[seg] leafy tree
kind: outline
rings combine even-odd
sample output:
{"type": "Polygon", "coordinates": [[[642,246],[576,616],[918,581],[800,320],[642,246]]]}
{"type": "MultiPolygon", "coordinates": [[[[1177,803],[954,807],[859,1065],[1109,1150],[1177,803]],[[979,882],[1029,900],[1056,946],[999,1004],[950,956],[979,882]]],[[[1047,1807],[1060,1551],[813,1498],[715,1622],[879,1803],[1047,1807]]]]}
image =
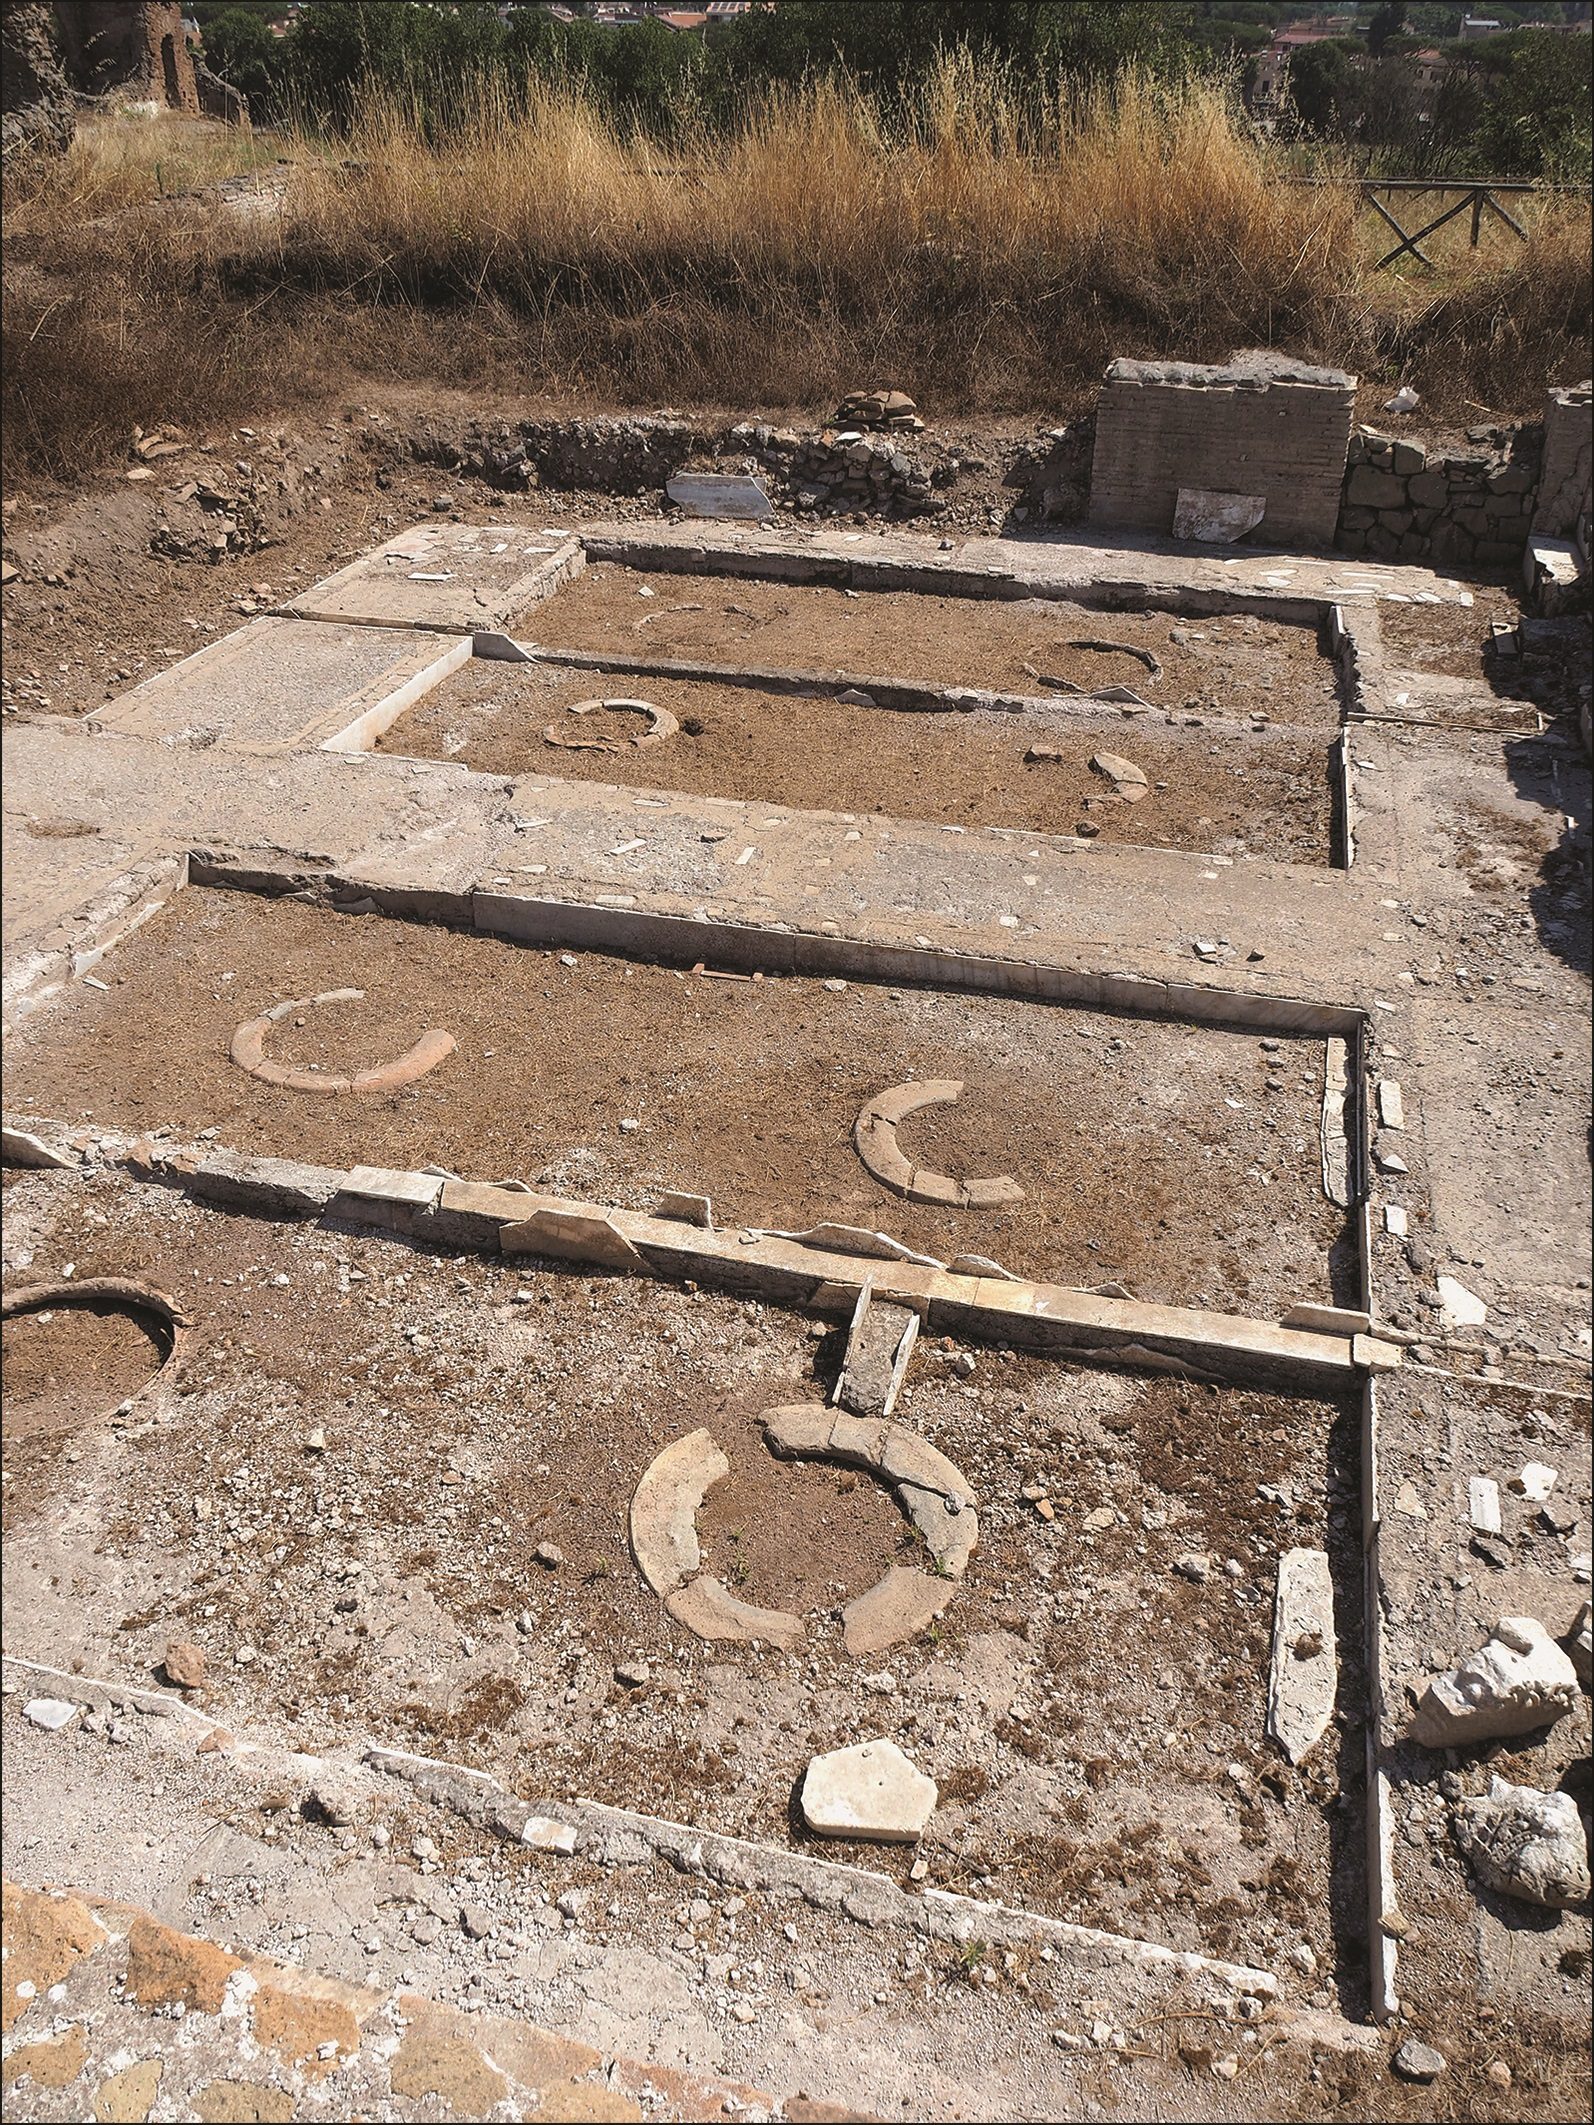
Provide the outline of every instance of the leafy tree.
{"type": "Polygon", "coordinates": [[[1374,57],[1382,56],[1391,39],[1403,35],[1405,31],[1407,10],[1404,0],[1384,0],[1384,4],[1377,7],[1369,22],[1367,32],[1368,47],[1374,57]]]}
{"type": "Polygon", "coordinates": [[[1289,84],[1294,107],[1304,129],[1320,137],[1351,139],[1359,129],[1365,99],[1365,59],[1352,41],[1335,39],[1303,46],[1290,57],[1289,84]]]}
{"type": "Polygon", "coordinates": [[[1483,104],[1470,145],[1474,167],[1495,177],[1546,178],[1587,184],[1591,167],[1591,120],[1588,87],[1588,48],[1581,37],[1568,37],[1546,29],[1523,28],[1507,35],[1457,49],[1457,60],[1476,69],[1483,91],[1483,104]]]}
{"type": "Polygon", "coordinates": [[[235,7],[216,10],[202,26],[204,58],[216,73],[244,94],[256,119],[269,115],[279,98],[284,69],[281,42],[272,35],[262,12],[235,7]]]}

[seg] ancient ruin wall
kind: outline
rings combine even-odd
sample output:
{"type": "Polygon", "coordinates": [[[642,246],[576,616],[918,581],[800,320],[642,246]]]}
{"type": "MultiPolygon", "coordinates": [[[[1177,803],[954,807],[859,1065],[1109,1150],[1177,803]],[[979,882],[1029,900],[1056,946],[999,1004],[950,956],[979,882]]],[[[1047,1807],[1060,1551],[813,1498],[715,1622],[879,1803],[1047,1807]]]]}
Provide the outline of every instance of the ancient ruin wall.
{"type": "Polygon", "coordinates": [[[1117,360],[1108,369],[1098,408],[1089,516],[1092,525],[1170,535],[1180,488],[1261,496],[1267,508],[1256,535],[1259,542],[1327,547],[1334,539],[1355,398],[1355,379],[1343,372],[1314,369],[1261,355],[1239,358],[1227,367],[1117,360]]]}
{"type": "Polygon", "coordinates": [[[1384,560],[1426,560],[1453,565],[1510,566],[1520,559],[1528,534],[1539,477],[1539,430],[1536,423],[1517,428],[1469,431],[1479,446],[1469,454],[1428,453],[1423,444],[1361,430],[1352,440],[1337,542],[1341,550],[1384,560]]]}
{"type": "Polygon", "coordinates": [[[119,91],[131,98],[198,115],[201,107],[192,61],[182,23],[182,8],[173,0],[56,0],[56,16],[68,71],[75,88],[95,96],[119,91]]]}

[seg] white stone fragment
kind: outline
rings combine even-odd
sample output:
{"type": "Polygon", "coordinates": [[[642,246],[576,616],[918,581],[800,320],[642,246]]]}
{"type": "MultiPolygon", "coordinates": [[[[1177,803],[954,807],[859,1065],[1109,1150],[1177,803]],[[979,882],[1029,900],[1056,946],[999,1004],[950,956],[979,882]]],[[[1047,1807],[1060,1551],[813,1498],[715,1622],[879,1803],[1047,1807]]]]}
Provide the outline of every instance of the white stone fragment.
{"type": "Polygon", "coordinates": [[[1333,1610],[1333,1590],[1328,1557],[1324,1551],[1300,1548],[1285,1552],[1279,1560],[1267,1710],[1267,1730],[1292,1763],[1299,1763],[1325,1732],[1333,1715],[1337,1684],[1337,1648],[1333,1610]]]}
{"type": "Polygon", "coordinates": [[[1408,1232],[1408,1218],[1406,1209],[1400,1205],[1388,1204],[1384,1206],[1383,1216],[1386,1233],[1397,1238],[1405,1238],[1408,1232]]]}
{"type": "Polygon", "coordinates": [[[1177,492],[1173,529],[1173,537],[1212,543],[1235,543],[1263,520],[1266,508],[1266,497],[1231,492],[1181,488],[1177,492]]]}
{"type": "Polygon", "coordinates": [[[1551,1723],[1573,1709],[1578,1699],[1577,1676],[1570,1659],[1537,1620],[1527,1617],[1502,1617],[1489,1641],[1431,1684],[1420,1703],[1411,1731],[1413,1739],[1430,1747],[1460,1747],[1499,1736],[1520,1734],[1551,1723]]]}
{"type": "Polygon", "coordinates": [[[762,521],[774,516],[774,507],[768,495],[756,479],[745,476],[723,476],[676,473],[666,481],[666,493],[669,499],[697,517],[762,521]]]}
{"type": "Polygon", "coordinates": [[[52,1698],[37,1698],[23,1705],[23,1716],[33,1724],[49,1731],[62,1729],[75,1718],[80,1708],[75,1704],[52,1698]]]}
{"type": "Polygon", "coordinates": [[[520,1833],[522,1843],[533,1849],[567,1855],[574,1854],[577,1844],[577,1833],[574,1827],[547,1817],[533,1815],[527,1818],[520,1833]]]}
{"type": "Polygon", "coordinates": [[[1381,1080],[1377,1087],[1377,1101],[1380,1126],[1393,1130],[1403,1130],[1405,1126],[1402,1088],[1398,1082],[1391,1080],[1381,1080]]]}
{"type": "Polygon", "coordinates": [[[1469,1521],[1475,1531],[1492,1535],[1501,1534],[1502,1526],[1499,1485],[1493,1480],[1485,1477],[1472,1477],[1469,1484],[1469,1521]]]}
{"type": "Polygon", "coordinates": [[[1510,1488],[1531,1503],[1543,1503],[1548,1499],[1558,1479],[1559,1471],[1545,1464],[1530,1460],[1511,1481],[1510,1488]]]}
{"type": "Polygon", "coordinates": [[[1515,1785],[1495,1775],[1488,1794],[1464,1802],[1455,1812],[1455,1837],[1485,1887],[1548,1908],[1569,1908],[1587,1902],[1591,1889],[1587,1840],[1574,1798],[1564,1791],[1545,1793],[1532,1787],[1515,1785]]]}
{"type": "Polygon", "coordinates": [[[1439,1275],[1436,1281],[1438,1294],[1441,1304],[1441,1317],[1447,1329],[1482,1325],[1487,1317],[1487,1305],[1457,1280],[1447,1275],[1439,1275]]]}
{"type": "Polygon", "coordinates": [[[904,1753],[890,1740],[878,1739],[820,1755],[810,1760],[801,1788],[801,1808],[808,1828],[821,1835],[891,1842],[914,1842],[921,1835],[939,1799],[936,1782],[918,1771],[904,1753]]]}

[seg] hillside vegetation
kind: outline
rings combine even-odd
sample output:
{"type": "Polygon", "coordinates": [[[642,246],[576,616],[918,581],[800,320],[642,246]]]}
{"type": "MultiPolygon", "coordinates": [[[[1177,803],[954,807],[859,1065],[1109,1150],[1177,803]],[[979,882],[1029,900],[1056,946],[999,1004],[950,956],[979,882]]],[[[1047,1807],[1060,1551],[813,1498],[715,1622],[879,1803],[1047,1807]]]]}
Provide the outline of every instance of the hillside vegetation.
{"type": "Polygon", "coordinates": [[[1223,79],[1128,70],[1049,98],[967,53],[940,61],[893,110],[838,76],[749,97],[735,123],[709,122],[687,101],[667,134],[620,119],[578,81],[468,76],[447,109],[374,88],[348,113],[348,132],[230,136],[182,121],[90,123],[69,157],[11,182],[4,306],[4,401],[8,452],[62,475],[123,446],[132,426],[233,416],[369,376],[579,395],[638,406],[708,404],[828,409],[842,390],[883,380],[910,390],[928,412],[1067,412],[1114,354],[1213,360],[1256,345],[1414,383],[1434,409],[1532,410],[1549,381],[1575,380],[1589,369],[1590,223],[1586,196],[1553,193],[1530,204],[1528,244],[1498,225],[1482,248],[1440,242],[1438,271],[1373,271],[1387,238],[1347,187],[1297,182],[1289,152],[1255,136],[1223,79]],[[221,175],[222,157],[262,167],[243,211],[204,188],[176,200],[158,196],[221,175]]]}

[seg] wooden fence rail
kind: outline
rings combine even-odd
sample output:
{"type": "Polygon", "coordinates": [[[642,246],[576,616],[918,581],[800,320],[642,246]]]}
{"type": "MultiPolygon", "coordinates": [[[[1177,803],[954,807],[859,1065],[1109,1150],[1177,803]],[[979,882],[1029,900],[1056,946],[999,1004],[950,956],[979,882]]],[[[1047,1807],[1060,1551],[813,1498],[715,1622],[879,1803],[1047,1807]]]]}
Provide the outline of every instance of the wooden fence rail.
{"type": "Polygon", "coordinates": [[[1478,247],[1485,213],[1492,213],[1525,242],[1529,232],[1496,195],[1512,196],[1586,192],[1588,188],[1523,182],[1434,179],[1296,178],[1288,181],[1298,184],[1354,184],[1364,201],[1401,240],[1376,262],[1375,270],[1383,270],[1408,253],[1432,268],[1436,261],[1421,247],[1428,237],[1470,210],[1470,245],[1478,247]],[[1437,195],[1454,201],[1419,228],[1408,230],[1382,195],[1437,195]]]}

